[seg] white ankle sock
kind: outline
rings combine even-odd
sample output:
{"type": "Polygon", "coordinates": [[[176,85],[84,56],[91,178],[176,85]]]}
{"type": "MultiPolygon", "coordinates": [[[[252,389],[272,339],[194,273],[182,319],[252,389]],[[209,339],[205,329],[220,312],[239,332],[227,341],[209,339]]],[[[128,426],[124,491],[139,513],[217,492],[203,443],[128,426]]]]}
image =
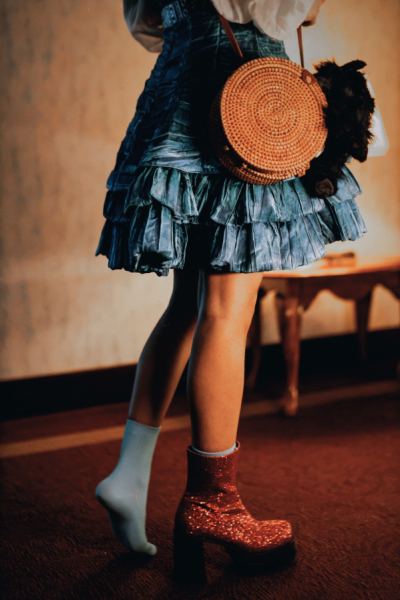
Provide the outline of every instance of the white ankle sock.
{"type": "Polygon", "coordinates": [[[154,427],[131,419],[127,419],[120,450],[120,454],[118,462],[112,473],[99,483],[95,491],[96,498],[108,511],[112,529],[118,540],[132,550],[153,555],[157,552],[156,546],[148,542],[145,530],[147,496],[151,470],[152,457],[161,427],[154,427]]]}
{"type": "Polygon", "coordinates": [[[191,444],[191,449],[197,453],[201,455],[208,456],[224,456],[231,453],[236,449],[237,445],[236,440],[233,445],[229,448],[225,450],[214,452],[207,452],[199,449],[192,445],[191,444]]]}

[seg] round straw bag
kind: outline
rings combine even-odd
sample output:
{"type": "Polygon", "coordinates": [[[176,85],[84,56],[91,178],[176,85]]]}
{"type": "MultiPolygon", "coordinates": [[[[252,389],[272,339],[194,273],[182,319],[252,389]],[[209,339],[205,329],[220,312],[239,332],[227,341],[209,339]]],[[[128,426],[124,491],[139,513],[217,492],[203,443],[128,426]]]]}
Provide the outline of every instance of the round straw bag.
{"type": "MultiPolygon", "coordinates": [[[[249,183],[266,184],[304,175],[310,166],[310,161],[322,152],[327,135],[323,109],[327,104],[326,98],[317,80],[307,69],[288,59],[277,57],[262,57],[245,62],[230,75],[212,103],[210,113],[210,143],[219,161],[237,177],[249,183]]],[[[234,49],[243,58],[241,51],[227,20],[219,14],[222,23],[234,49]]],[[[301,45],[301,30],[299,26],[299,45],[301,45]]],[[[301,59],[303,63],[302,45],[300,46],[301,59]]]]}

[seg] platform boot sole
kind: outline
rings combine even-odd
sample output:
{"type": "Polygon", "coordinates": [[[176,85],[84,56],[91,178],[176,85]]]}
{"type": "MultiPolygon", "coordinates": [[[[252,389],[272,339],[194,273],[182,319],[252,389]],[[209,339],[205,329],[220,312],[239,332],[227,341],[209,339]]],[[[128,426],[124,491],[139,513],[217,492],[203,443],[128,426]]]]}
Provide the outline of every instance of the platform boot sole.
{"type": "Polygon", "coordinates": [[[249,552],[238,548],[232,545],[226,545],[225,547],[235,565],[245,568],[252,569],[276,569],[285,567],[295,562],[297,551],[296,542],[292,540],[283,545],[278,546],[267,550],[259,551],[253,551],[249,552]]]}
{"type": "Polygon", "coordinates": [[[173,537],[173,570],[176,578],[186,581],[205,581],[207,578],[204,551],[204,544],[208,543],[223,547],[230,556],[235,566],[239,567],[245,570],[274,569],[282,568],[294,562],[296,555],[296,545],[294,539],[286,544],[262,551],[245,551],[230,543],[216,540],[211,538],[204,537],[190,536],[175,529],[173,537]]]}

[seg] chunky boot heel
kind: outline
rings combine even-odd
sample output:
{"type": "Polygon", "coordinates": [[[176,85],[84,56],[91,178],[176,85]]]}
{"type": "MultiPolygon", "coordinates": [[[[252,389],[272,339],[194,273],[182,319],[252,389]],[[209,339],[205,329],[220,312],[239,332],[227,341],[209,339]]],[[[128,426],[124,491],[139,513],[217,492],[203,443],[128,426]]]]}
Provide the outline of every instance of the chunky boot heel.
{"type": "Polygon", "coordinates": [[[175,578],[183,581],[194,582],[201,582],[206,580],[206,574],[203,541],[199,538],[188,534],[179,527],[175,527],[173,537],[173,571],[175,578]]]}
{"type": "Polygon", "coordinates": [[[249,567],[279,568],[292,562],[295,554],[295,544],[291,523],[285,520],[256,520],[243,504],[236,485],[236,475],[240,444],[237,440],[235,451],[222,456],[201,455],[187,446],[187,455],[188,467],[186,488],[176,512],[174,524],[174,556],[177,569],[188,574],[194,567],[197,574],[204,572],[204,559],[202,542],[206,541],[220,545],[229,553],[234,562],[249,567]]]}
{"type": "Polygon", "coordinates": [[[264,551],[257,553],[253,552],[247,552],[234,546],[233,547],[229,546],[226,549],[236,567],[246,570],[256,570],[265,568],[272,569],[280,568],[284,565],[288,565],[294,562],[296,558],[296,545],[294,540],[283,545],[264,551]]]}

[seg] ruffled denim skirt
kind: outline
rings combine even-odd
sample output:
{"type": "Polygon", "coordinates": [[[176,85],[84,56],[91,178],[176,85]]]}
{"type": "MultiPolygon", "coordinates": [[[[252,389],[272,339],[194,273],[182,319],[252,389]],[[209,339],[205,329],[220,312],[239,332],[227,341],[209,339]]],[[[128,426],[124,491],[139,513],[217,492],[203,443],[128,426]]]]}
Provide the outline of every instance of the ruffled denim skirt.
{"type": "MultiPolygon", "coordinates": [[[[164,2],[161,13],[164,29],[163,47],[146,82],[106,183],[107,190],[103,208],[104,223],[95,253],[107,256],[109,268],[142,273],[154,272],[161,276],[168,275],[169,269],[202,268],[209,272],[247,272],[292,269],[321,258],[325,253],[327,244],[340,240],[356,240],[368,230],[355,200],[362,190],[347,165],[343,167],[336,194],[326,198],[310,197],[298,177],[267,185],[246,183],[230,174],[212,154],[208,138],[208,117],[211,101],[229,75],[240,65],[210,0],[176,0],[164,2]]],[[[246,60],[264,56],[288,57],[283,43],[261,32],[251,23],[231,25],[246,60]]]]}

